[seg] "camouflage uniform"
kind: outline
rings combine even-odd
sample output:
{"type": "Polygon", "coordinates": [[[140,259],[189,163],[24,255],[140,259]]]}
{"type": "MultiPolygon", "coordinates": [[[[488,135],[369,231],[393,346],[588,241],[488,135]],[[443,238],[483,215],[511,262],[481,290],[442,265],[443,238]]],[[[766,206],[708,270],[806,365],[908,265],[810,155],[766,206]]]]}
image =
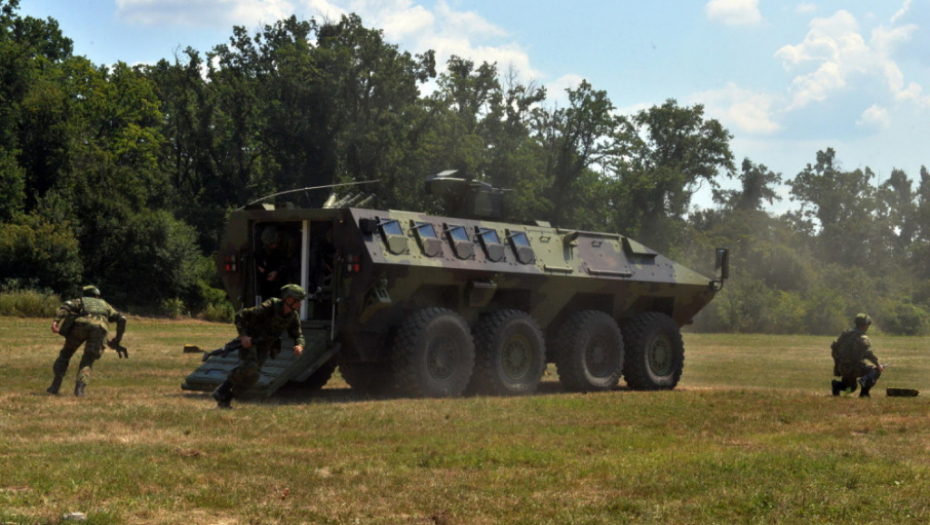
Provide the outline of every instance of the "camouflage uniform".
{"type": "Polygon", "coordinates": [[[871,321],[866,315],[860,314],[856,319],[856,327],[845,331],[837,338],[831,346],[834,363],[834,376],[839,376],[842,380],[832,382],[833,395],[839,395],[840,391],[856,392],[857,382],[863,387],[859,397],[869,397],[869,391],[875,384],[881,375],[880,364],[872,350],[870,340],[865,332],[871,321]],[[867,365],[864,361],[872,362],[875,367],[867,365]]]}
{"type": "Polygon", "coordinates": [[[117,330],[114,343],[119,344],[125,331],[127,319],[105,301],[99,298],[99,291],[94,286],[85,287],[83,297],[63,303],[57,311],[54,323],[59,329],[59,334],[65,337],[65,343],[53,365],[54,381],[47,391],[56,395],[69,366],[70,360],[79,347],[84,344],[84,352],[79,365],[75,390],[75,396],[84,396],[84,388],[89,381],[93,364],[103,353],[109,329],[109,323],[117,323],[117,330]]]}
{"type": "MultiPolygon", "coordinates": [[[[227,380],[212,394],[221,408],[229,408],[231,400],[247,392],[260,378],[260,370],[268,357],[274,358],[280,350],[280,336],[285,330],[297,346],[303,347],[305,342],[300,323],[299,309],[286,314],[284,310],[284,299],[272,298],[255,307],[244,309],[237,313],[235,323],[240,337],[247,336],[252,338],[253,343],[250,348],[240,348],[239,353],[240,364],[230,372],[227,380]]],[[[288,285],[282,288],[282,297],[292,296],[303,300],[306,295],[301,288],[295,285],[288,285]]]]}

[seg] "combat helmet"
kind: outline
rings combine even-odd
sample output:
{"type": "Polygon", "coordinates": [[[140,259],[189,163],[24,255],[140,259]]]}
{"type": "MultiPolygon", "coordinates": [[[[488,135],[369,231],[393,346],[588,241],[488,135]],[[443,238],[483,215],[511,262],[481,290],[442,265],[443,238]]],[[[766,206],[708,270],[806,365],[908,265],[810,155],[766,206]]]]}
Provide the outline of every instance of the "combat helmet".
{"type": "Polygon", "coordinates": [[[306,293],[299,285],[293,284],[289,284],[282,287],[280,296],[282,300],[287,297],[291,297],[296,299],[302,301],[306,298],[306,293]]]}
{"type": "Polygon", "coordinates": [[[279,231],[276,227],[272,226],[267,226],[262,232],[260,238],[263,246],[270,247],[281,242],[281,235],[279,231]]]}
{"type": "Polygon", "coordinates": [[[870,316],[864,313],[858,313],[854,319],[854,323],[856,327],[866,327],[871,325],[872,323],[870,316]]]}

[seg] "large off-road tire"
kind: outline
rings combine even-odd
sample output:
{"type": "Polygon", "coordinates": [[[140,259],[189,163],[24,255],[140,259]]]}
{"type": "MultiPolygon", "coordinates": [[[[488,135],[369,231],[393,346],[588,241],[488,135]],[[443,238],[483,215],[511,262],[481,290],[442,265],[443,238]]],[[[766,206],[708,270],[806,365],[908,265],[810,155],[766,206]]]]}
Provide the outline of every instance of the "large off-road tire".
{"type": "Polygon", "coordinates": [[[676,386],[681,376],[684,364],[684,345],[678,326],[669,316],[660,313],[650,312],[635,317],[624,323],[622,327],[627,356],[623,372],[627,385],[633,390],[670,390],[676,386]]]}
{"type": "Polygon", "coordinates": [[[544,336],[538,325],[530,315],[518,310],[502,310],[483,317],[475,328],[475,369],[468,392],[495,395],[510,395],[527,394],[535,392],[546,366],[544,336]]]}
{"type": "Polygon", "coordinates": [[[612,390],[618,383],[622,372],[624,360],[624,343],[622,334],[615,320],[603,311],[588,310],[574,314],[559,329],[555,354],[555,361],[560,381],[567,390],[581,392],[593,392],[612,390]]]}
{"type": "Polygon", "coordinates": [[[397,386],[402,392],[413,396],[428,397],[445,397],[462,395],[472,375],[475,361],[474,342],[468,325],[459,314],[444,308],[427,308],[415,312],[405,320],[396,333],[392,353],[392,363],[397,386]]]}
{"type": "Polygon", "coordinates": [[[393,371],[389,365],[377,363],[339,363],[339,370],[344,381],[354,390],[365,395],[382,395],[389,394],[392,390],[394,383],[393,371]]]}

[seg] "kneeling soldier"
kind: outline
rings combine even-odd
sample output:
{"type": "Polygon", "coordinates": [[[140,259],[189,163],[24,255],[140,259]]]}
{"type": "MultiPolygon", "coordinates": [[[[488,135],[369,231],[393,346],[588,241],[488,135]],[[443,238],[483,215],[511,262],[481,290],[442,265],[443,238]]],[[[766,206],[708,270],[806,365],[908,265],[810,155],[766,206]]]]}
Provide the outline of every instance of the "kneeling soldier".
{"type": "Polygon", "coordinates": [[[831,346],[832,354],[834,361],[834,375],[842,377],[840,381],[832,380],[832,395],[837,396],[843,391],[853,393],[857,388],[857,381],[861,388],[860,397],[870,397],[870,390],[876,383],[884,369],[871,349],[871,343],[869,338],[866,334],[872,322],[870,317],[865,314],[858,314],[854,320],[854,328],[844,331],[831,346]],[[867,365],[864,361],[874,363],[874,367],[867,365]]]}

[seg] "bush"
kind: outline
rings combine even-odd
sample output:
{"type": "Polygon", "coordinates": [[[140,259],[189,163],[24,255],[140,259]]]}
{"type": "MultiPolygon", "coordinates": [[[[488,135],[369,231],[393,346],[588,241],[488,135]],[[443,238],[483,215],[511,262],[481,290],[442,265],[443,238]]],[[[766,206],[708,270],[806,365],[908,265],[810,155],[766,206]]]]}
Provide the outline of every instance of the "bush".
{"type": "Polygon", "coordinates": [[[81,284],[82,265],[77,241],[72,232],[65,227],[55,225],[35,216],[28,216],[23,218],[27,224],[0,224],[0,274],[8,280],[37,283],[60,293],[76,293],[81,284]]]}
{"type": "Polygon", "coordinates": [[[165,299],[161,304],[161,309],[164,314],[173,319],[179,319],[187,316],[187,310],[183,302],[178,298],[172,298],[170,299],[165,299]]]}
{"type": "Polygon", "coordinates": [[[883,331],[889,334],[911,336],[927,334],[930,329],[930,312],[919,306],[908,303],[900,303],[895,306],[890,314],[883,315],[878,321],[883,331]]]}
{"type": "Polygon", "coordinates": [[[42,317],[53,318],[62,301],[59,296],[47,291],[40,291],[29,289],[13,289],[15,285],[6,285],[0,289],[0,315],[16,317],[42,317]]]}
{"type": "Polygon", "coordinates": [[[805,324],[799,326],[795,333],[803,333],[815,335],[836,335],[851,326],[854,314],[850,315],[847,311],[851,302],[842,296],[836,289],[820,286],[810,292],[805,302],[807,314],[804,320],[805,324]]]}
{"type": "Polygon", "coordinates": [[[762,282],[735,279],[727,285],[726,293],[722,293],[715,301],[719,318],[719,325],[724,331],[742,333],[764,333],[772,331],[772,306],[775,302],[775,292],[765,286],[762,282]]]}
{"type": "Polygon", "coordinates": [[[203,310],[198,317],[205,321],[231,323],[234,319],[234,309],[230,303],[226,302],[225,304],[211,305],[203,310]]]}
{"type": "Polygon", "coordinates": [[[216,269],[213,257],[201,257],[194,266],[195,283],[186,287],[181,297],[189,312],[204,320],[219,322],[232,322],[234,310],[226,295],[216,269]]]}
{"type": "Polygon", "coordinates": [[[806,325],[805,320],[808,314],[807,305],[803,297],[796,293],[781,291],[777,291],[775,297],[775,302],[772,307],[772,321],[771,332],[779,334],[796,334],[806,325]]]}

